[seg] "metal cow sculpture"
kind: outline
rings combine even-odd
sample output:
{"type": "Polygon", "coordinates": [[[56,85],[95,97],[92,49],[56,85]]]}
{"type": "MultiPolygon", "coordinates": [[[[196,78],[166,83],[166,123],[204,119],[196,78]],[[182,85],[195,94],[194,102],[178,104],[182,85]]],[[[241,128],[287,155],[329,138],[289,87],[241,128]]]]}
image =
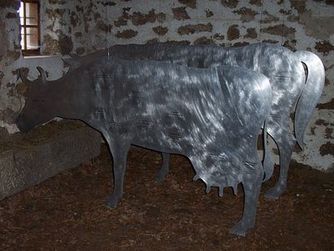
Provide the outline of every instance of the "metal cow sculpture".
{"type": "Polygon", "coordinates": [[[243,184],[245,195],[245,204],[242,220],[230,231],[235,234],[243,235],[254,226],[257,202],[263,178],[263,169],[256,150],[257,136],[270,110],[271,102],[271,91],[269,80],[262,75],[240,68],[232,67],[201,69],[178,66],[162,62],[129,61],[115,60],[105,57],[83,65],[56,81],[47,81],[43,70],[39,68],[40,76],[36,81],[30,81],[21,73],[22,79],[30,84],[26,104],[16,121],[20,131],[26,131],[57,116],[61,117],[81,120],[102,132],[108,144],[113,157],[114,181],[114,191],[108,201],[109,207],[116,207],[122,196],[127,154],[131,144],[167,153],[176,153],[188,156],[196,172],[195,179],[201,179],[206,183],[208,192],[211,186],[217,186],[222,197],[224,187],[231,186],[235,189],[239,183],[243,184]]]}
{"type": "MultiPolygon", "coordinates": [[[[322,62],[315,54],[305,51],[301,51],[293,52],[281,46],[263,43],[254,44],[242,47],[227,48],[223,48],[219,46],[209,45],[190,46],[188,45],[177,45],[169,43],[155,43],[157,44],[139,45],[132,44],[128,45],[118,45],[111,47],[108,51],[112,57],[117,57],[125,59],[143,59],[162,60],[194,67],[205,68],[212,66],[218,65],[241,66],[263,74],[269,78],[273,92],[273,102],[270,114],[267,120],[268,133],[273,138],[279,149],[280,174],[279,179],[276,185],[266,193],[266,197],[273,198],[277,198],[286,190],[288,169],[294,145],[296,141],[302,148],[304,133],[309,122],[313,111],[321,95],[324,84],[324,68],[322,62]],[[295,137],[289,128],[290,114],[294,111],[295,107],[295,137]],[[305,82],[305,71],[303,65],[307,67],[307,78],[305,82]]],[[[73,59],[70,63],[74,68],[85,62],[92,60],[106,54],[106,51],[101,51],[82,58],[73,59]]],[[[273,168],[273,162],[270,157],[267,146],[264,160],[265,176],[266,181],[272,176],[273,168]]],[[[163,164],[158,176],[158,180],[162,180],[168,172],[169,164],[169,154],[163,154],[163,164]]]]}

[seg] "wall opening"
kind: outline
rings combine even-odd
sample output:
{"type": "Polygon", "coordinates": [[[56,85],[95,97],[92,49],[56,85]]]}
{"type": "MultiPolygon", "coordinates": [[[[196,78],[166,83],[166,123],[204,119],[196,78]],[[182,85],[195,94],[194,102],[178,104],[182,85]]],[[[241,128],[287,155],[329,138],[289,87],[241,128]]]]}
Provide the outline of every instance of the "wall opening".
{"type": "Polygon", "coordinates": [[[40,49],[41,45],[40,40],[40,5],[38,0],[20,0],[20,7],[19,11],[20,21],[21,47],[23,56],[40,55],[40,49]]]}

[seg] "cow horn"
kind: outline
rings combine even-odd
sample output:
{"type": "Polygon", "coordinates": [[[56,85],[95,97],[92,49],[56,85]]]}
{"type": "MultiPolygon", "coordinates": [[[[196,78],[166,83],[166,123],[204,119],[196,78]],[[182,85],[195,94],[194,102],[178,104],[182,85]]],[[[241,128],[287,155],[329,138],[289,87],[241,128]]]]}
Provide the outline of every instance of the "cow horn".
{"type": "Polygon", "coordinates": [[[46,74],[43,68],[39,66],[36,67],[40,74],[39,76],[39,80],[40,78],[44,84],[46,81],[46,74]]]}
{"type": "Polygon", "coordinates": [[[19,70],[18,68],[19,76],[24,83],[31,84],[34,82],[30,80],[27,77],[29,70],[26,69],[28,68],[20,68],[19,70]]]}

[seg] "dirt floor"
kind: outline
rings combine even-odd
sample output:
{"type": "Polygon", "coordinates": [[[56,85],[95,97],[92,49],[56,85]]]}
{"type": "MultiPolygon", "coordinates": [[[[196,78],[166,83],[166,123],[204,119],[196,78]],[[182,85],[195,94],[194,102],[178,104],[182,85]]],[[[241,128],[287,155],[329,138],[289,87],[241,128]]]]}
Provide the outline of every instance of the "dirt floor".
{"type": "MultiPolygon", "coordinates": [[[[188,160],[181,156],[172,155],[171,172],[161,185],[154,180],[161,161],[160,154],[138,148],[132,148],[130,152],[126,177],[124,198],[116,209],[110,209],[105,206],[106,197],[112,190],[112,178],[111,159],[106,147],[104,145],[101,155],[97,158],[76,168],[58,175],[43,183],[0,202],[0,250],[334,250],[334,174],[326,174],[292,163],[289,177],[288,190],[278,201],[267,201],[261,193],[257,214],[256,227],[244,238],[231,235],[228,231],[240,218],[243,205],[243,193],[240,187],[238,196],[234,196],[231,189],[227,189],[223,198],[218,197],[218,192],[214,188],[208,195],[204,191],[204,183],[200,181],[192,182],[194,173],[188,160]]],[[[265,191],[273,185],[274,179],[264,184],[262,191],[265,191]]]]}

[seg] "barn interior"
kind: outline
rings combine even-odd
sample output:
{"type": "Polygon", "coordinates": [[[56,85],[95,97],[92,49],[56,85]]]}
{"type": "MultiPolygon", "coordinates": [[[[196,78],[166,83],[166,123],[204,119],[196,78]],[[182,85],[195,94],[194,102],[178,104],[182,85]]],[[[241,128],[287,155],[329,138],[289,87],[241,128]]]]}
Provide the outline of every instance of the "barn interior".
{"type": "MultiPolygon", "coordinates": [[[[0,246],[2,250],[61,249],[116,250],[120,249],[147,250],[222,250],[226,249],[273,250],[330,250],[334,248],[333,233],[334,173],[334,0],[191,0],[72,0],[0,0],[0,224],[0,246]],[[266,200],[262,194],[277,181],[279,169],[279,151],[272,140],[270,144],[276,166],[273,177],[262,186],[255,227],[244,239],[230,234],[229,229],[241,215],[243,204],[243,192],[240,185],[238,195],[234,196],[232,190],[227,189],[222,199],[215,188],[206,195],[203,181],[192,182],[194,173],[190,163],[183,155],[172,155],[170,174],[160,183],[154,179],[162,161],[160,153],[132,146],[128,158],[124,198],[115,210],[106,207],[105,202],[113,187],[112,158],[100,133],[80,121],[55,119],[26,133],[20,132],[16,124],[16,120],[25,103],[28,86],[19,76],[19,69],[24,68],[30,80],[38,79],[40,73],[36,67],[42,67],[49,81],[58,79],[67,74],[69,67],[63,60],[73,57],[79,57],[120,44],[150,44],[158,42],[172,42],[176,44],[204,45],[215,44],[224,47],[234,47],[263,42],[284,46],[292,51],[304,50],[314,52],[322,61],[325,68],[325,85],[319,102],[314,111],[305,133],[305,145],[302,150],[296,145],[292,156],[287,190],[278,200],[266,200]]],[[[294,116],[292,113],[290,123],[292,129],[294,116]]]]}

